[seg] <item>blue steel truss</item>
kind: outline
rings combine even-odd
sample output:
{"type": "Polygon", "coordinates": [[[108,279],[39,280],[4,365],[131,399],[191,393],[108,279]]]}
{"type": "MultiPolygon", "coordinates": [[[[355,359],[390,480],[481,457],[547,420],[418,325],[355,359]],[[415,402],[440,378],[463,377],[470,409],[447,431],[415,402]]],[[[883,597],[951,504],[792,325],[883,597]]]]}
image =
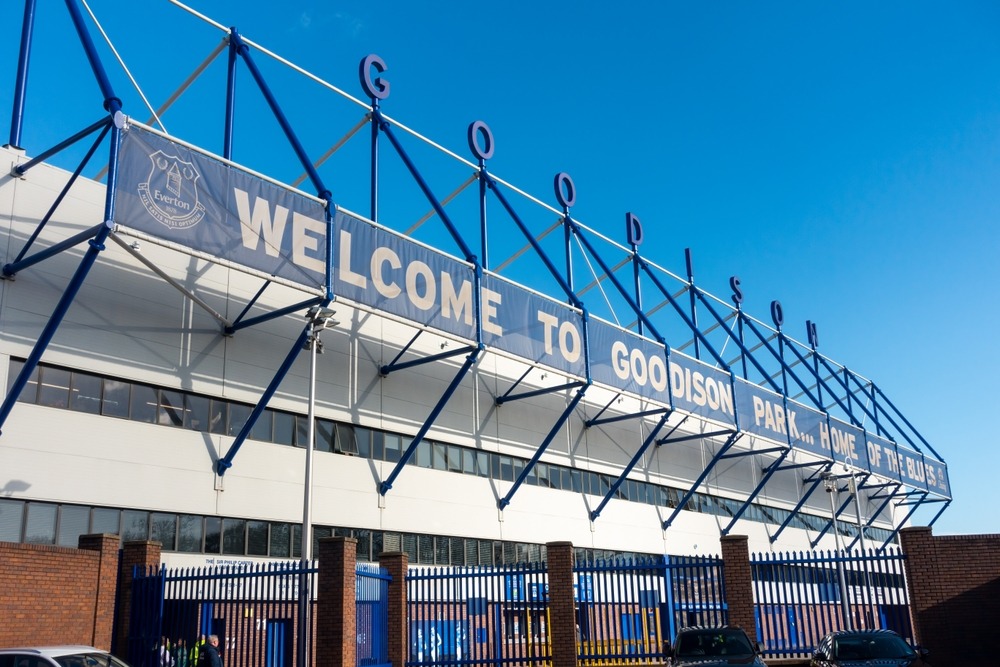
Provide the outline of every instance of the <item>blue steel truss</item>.
{"type": "MultiPolygon", "coordinates": [[[[641,225],[632,212],[625,215],[630,244],[616,264],[590,238],[603,238],[571,217],[576,190],[567,173],[555,176],[555,196],[561,206],[558,223],[541,235],[534,234],[503,191],[508,185],[490,173],[485,165],[493,153],[493,137],[486,125],[478,120],[468,127],[469,146],[476,159],[471,176],[457,191],[478,180],[480,255],[476,255],[445,209],[450,198],[440,199],[434,192],[381,107],[389,92],[388,82],[370,78],[371,68],[384,73],[386,64],[374,54],[360,61],[361,83],[370,101],[363,120],[348,133],[351,138],[366,122],[370,124],[370,218],[379,223],[380,138],[386,138],[473,272],[475,339],[456,350],[403,360],[423,331],[419,331],[380,372],[383,377],[424,364],[441,362],[465,355],[465,359],[390,474],[379,485],[379,494],[386,494],[462,382],[484,353],[481,288],[484,272],[490,269],[486,215],[490,192],[582,322],[584,374],[551,387],[518,390],[537,363],[527,359],[528,370],[494,401],[498,406],[541,395],[568,392],[566,405],[506,495],[497,501],[503,511],[592,385],[589,333],[591,312],[581,296],[596,285],[613,309],[602,283],[612,285],[611,295],[635,318],[630,328],[663,347],[664,362],[669,366],[672,350],[654,313],[667,305],[679,322],[696,359],[709,358],[728,378],[735,395],[737,366],[743,378],[778,393],[787,409],[789,399],[803,396],[828,418],[834,408],[860,429],[870,421],[877,435],[892,442],[903,441],[920,453],[925,450],[944,461],[875,384],[835,365],[816,351],[815,329],[811,322],[809,348],[784,334],[779,307],[772,306],[773,329],[746,314],[734,294],[735,309],[724,312],[719,300],[695,286],[692,253],[685,250],[686,279],[676,294],[664,284],[665,271],[640,255],[641,225]],[[574,248],[601,270],[592,284],[578,290],[574,283],[574,248]],[[562,227],[563,270],[539,241],[556,227],[562,227]],[[738,347],[739,355],[728,362],[721,354],[728,342],[738,347]],[[644,306],[644,291],[660,301],[654,308],[644,306]],[[709,327],[700,325],[699,311],[709,313],[709,327]],[[619,278],[618,271],[628,271],[629,285],[619,278]]],[[[15,169],[15,178],[90,135],[97,135],[89,150],[15,259],[2,268],[5,279],[86,241],[89,247],[0,407],[0,428],[45,351],[113,229],[120,133],[124,124],[121,100],[116,96],[96,50],[76,0],[64,1],[103,97],[105,116],[15,169]],[[32,245],[106,137],[109,141],[108,180],[103,222],[46,249],[29,254],[32,245]]],[[[666,437],[657,438],[677,409],[669,390],[661,401],[629,414],[609,414],[614,398],[584,424],[589,427],[617,421],[658,417],[639,448],[589,517],[594,522],[652,445],[726,437],[662,526],[666,531],[716,465],[729,457],[778,455],[762,468],[757,485],[722,532],[728,534],[777,471],[814,467],[818,469],[805,479],[801,500],[771,538],[773,543],[804,505],[833,465],[829,458],[788,464],[792,443],[741,451],[733,448],[747,432],[741,428],[737,411],[734,426],[689,436],[673,436],[689,416],[683,416],[666,437]]],[[[232,27],[224,38],[228,55],[223,158],[233,160],[237,67],[244,65],[325,207],[328,231],[336,208],[332,196],[252,56],[251,45],[232,27]]],[[[317,306],[325,307],[335,299],[332,280],[333,234],[329,232],[324,294],[251,316],[251,312],[271,282],[265,281],[234,322],[223,322],[223,335],[317,306]]],[[[307,341],[311,323],[307,322],[225,455],[214,463],[216,473],[223,476],[307,341]]],[[[30,53],[37,0],[25,0],[9,144],[21,146],[30,53]]],[[[883,501],[861,532],[891,503],[911,507],[906,519],[923,503],[943,503],[934,520],[950,505],[950,497],[908,487],[897,479],[884,484],[862,484],[870,500],[883,501]]],[[[813,541],[814,547],[850,503],[849,497],[813,541]]]]}

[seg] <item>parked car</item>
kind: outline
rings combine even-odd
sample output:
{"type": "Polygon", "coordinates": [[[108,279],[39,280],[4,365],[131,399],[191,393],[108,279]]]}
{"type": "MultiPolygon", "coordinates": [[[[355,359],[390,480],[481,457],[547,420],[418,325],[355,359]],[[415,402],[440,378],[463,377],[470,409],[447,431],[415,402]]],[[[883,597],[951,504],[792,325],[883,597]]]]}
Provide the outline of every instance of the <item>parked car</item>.
{"type": "Polygon", "coordinates": [[[766,667],[760,655],[759,646],[750,640],[741,628],[733,626],[720,627],[689,627],[679,630],[674,640],[668,647],[668,664],[672,667],[696,666],[701,667],[719,667],[731,665],[748,665],[754,667],[766,667]]]}
{"type": "Polygon", "coordinates": [[[820,643],[810,662],[810,667],[848,667],[866,665],[882,665],[894,667],[931,667],[926,658],[928,651],[920,647],[912,648],[897,634],[889,630],[857,630],[855,631],[839,631],[828,634],[820,643]]]}
{"type": "Polygon", "coordinates": [[[75,645],[59,646],[24,648],[6,648],[0,649],[0,667],[129,667],[126,663],[104,651],[89,646],[75,645]]]}

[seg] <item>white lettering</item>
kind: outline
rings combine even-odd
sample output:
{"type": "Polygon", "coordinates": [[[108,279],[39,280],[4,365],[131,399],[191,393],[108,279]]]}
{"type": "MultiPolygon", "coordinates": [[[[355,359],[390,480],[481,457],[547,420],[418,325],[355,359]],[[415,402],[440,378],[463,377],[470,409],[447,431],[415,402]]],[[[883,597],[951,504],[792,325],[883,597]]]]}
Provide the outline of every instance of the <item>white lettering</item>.
{"type": "Polygon", "coordinates": [[[388,263],[391,269],[397,270],[402,266],[399,258],[394,251],[386,247],[379,247],[373,252],[370,263],[371,267],[371,275],[373,284],[379,293],[389,298],[396,298],[401,292],[400,287],[394,282],[386,282],[383,275],[382,265],[388,263]]]}
{"type": "Polygon", "coordinates": [[[442,315],[447,318],[458,320],[463,320],[463,312],[465,324],[471,326],[473,322],[472,283],[468,281],[463,281],[460,290],[456,293],[451,274],[442,271],[441,289],[442,315]]]}
{"type": "Polygon", "coordinates": [[[406,271],[406,289],[410,302],[420,310],[428,310],[433,307],[436,299],[436,284],[431,269],[426,263],[414,260],[408,265],[406,271]],[[422,295],[418,285],[422,276],[424,288],[422,295]]]}
{"type": "Polygon", "coordinates": [[[500,293],[484,288],[481,289],[482,308],[481,318],[483,331],[499,336],[503,336],[503,329],[496,320],[497,316],[497,306],[502,303],[502,298],[500,293]]]}
{"type": "Polygon", "coordinates": [[[293,212],[292,222],[293,220],[292,261],[299,266],[323,274],[325,273],[326,265],[322,259],[308,255],[307,251],[314,253],[318,250],[320,241],[325,238],[326,224],[297,212],[293,212]]]}
{"type": "Polygon", "coordinates": [[[234,187],[234,195],[241,227],[242,241],[245,248],[256,251],[259,240],[263,236],[265,253],[270,256],[278,257],[288,217],[288,209],[281,206],[275,206],[275,215],[272,224],[270,205],[266,200],[256,196],[252,212],[250,209],[249,196],[247,192],[234,187]]]}
{"type": "Polygon", "coordinates": [[[351,234],[345,230],[341,230],[339,248],[339,262],[338,277],[344,282],[355,286],[362,289],[367,289],[367,281],[364,276],[353,271],[351,267],[351,234]]]}

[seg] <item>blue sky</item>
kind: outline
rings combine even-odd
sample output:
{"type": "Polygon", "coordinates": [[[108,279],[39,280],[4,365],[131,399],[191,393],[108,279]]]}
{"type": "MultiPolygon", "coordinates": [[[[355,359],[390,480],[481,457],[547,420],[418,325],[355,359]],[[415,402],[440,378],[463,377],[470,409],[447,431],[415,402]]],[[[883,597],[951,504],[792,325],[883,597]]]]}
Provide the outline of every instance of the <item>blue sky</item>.
{"type": "MultiPolygon", "coordinates": [[[[359,59],[372,52],[386,60],[391,90],[384,113],[467,158],[465,130],[473,119],[488,122],[497,142],[490,172],[553,205],[552,175],[565,170],[577,184],[575,218],[621,242],[624,212],[635,211],[645,226],[644,254],[677,274],[684,273],[684,248],[693,249],[697,284],[725,299],[730,275],[740,275],[746,295],[745,310],[766,320],[771,299],[781,299],[791,335],[804,340],[804,320],[818,322],[821,352],[876,382],[949,464],[954,501],[935,526],[936,534],[1000,532],[992,425],[1000,364],[989,348],[1000,323],[997,297],[1000,205],[1000,6],[992,2],[535,2],[473,3],[448,1],[407,3],[191,0],[189,6],[359,98],[359,59]]],[[[110,0],[88,2],[154,106],[165,100],[219,42],[223,34],[165,0],[148,0],[126,11],[110,0]]],[[[63,3],[40,2],[23,143],[32,155],[100,117],[102,98],[71,34],[63,3]]],[[[319,155],[361,118],[361,110],[262,56],[255,56],[311,154],[319,155]]],[[[247,77],[241,74],[234,159],[288,180],[299,173],[247,77]]],[[[224,59],[213,64],[163,120],[173,135],[221,152],[224,59]]],[[[367,212],[367,150],[364,138],[344,150],[322,173],[338,204],[367,212]]],[[[1,118],[8,119],[22,5],[3,3],[1,118]]],[[[149,115],[110,58],[106,65],[127,113],[143,120],[149,115]]],[[[430,171],[445,194],[465,178],[442,166],[430,171]]],[[[427,239],[445,244],[443,237],[428,225],[427,239]]],[[[398,212],[388,200],[385,216],[398,212]]]]}

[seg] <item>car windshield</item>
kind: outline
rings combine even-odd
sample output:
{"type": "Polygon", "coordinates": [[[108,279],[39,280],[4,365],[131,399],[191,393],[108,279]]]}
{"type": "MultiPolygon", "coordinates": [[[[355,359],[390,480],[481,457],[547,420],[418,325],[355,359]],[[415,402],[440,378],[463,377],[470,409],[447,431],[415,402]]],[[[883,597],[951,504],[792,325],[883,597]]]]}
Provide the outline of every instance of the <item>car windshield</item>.
{"type": "Polygon", "coordinates": [[[834,657],[840,660],[861,660],[911,658],[916,654],[899,636],[888,634],[861,635],[846,635],[837,639],[834,657]]]}
{"type": "Polygon", "coordinates": [[[680,633],[678,650],[678,657],[713,656],[748,656],[753,654],[753,650],[746,636],[741,632],[734,630],[697,630],[680,633]]]}

